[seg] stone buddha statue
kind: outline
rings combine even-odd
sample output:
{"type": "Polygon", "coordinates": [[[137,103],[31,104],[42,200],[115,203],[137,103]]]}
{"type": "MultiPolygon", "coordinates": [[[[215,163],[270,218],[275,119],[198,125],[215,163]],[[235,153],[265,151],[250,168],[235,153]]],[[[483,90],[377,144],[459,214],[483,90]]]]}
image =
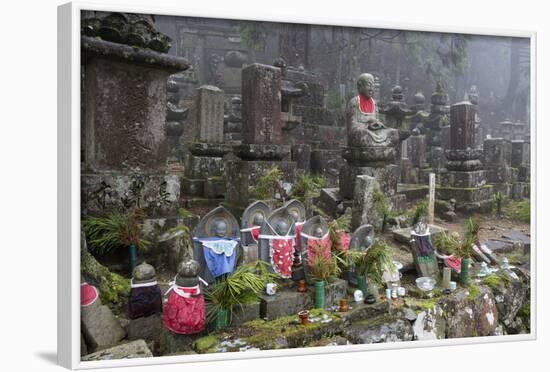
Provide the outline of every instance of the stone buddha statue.
{"type": "Polygon", "coordinates": [[[358,95],[352,98],[348,103],[346,111],[346,117],[348,136],[348,146],[360,148],[369,147],[395,147],[400,139],[397,130],[388,128],[381,122],[377,118],[378,109],[373,97],[375,83],[373,75],[366,73],[362,73],[357,80],[357,85],[358,95]]]}

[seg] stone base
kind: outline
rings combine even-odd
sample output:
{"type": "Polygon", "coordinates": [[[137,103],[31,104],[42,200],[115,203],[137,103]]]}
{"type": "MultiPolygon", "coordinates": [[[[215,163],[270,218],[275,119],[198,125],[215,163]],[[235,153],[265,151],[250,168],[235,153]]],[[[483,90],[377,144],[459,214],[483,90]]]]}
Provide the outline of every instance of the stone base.
{"type": "Polygon", "coordinates": [[[490,185],[493,186],[493,193],[495,194],[499,192],[504,196],[507,198],[510,198],[512,194],[512,184],[510,183],[496,183],[490,185]]]}
{"type": "Polygon", "coordinates": [[[205,335],[206,331],[193,335],[184,335],[176,334],[170,331],[163,326],[160,333],[160,355],[165,355],[188,352],[193,351],[193,344],[195,340],[205,335]]]}
{"type": "Polygon", "coordinates": [[[162,326],[161,315],[159,314],[156,314],[146,317],[130,320],[127,327],[128,339],[131,340],[135,340],[142,339],[148,341],[154,341],[158,343],[160,340],[160,334],[162,326]]]}
{"type": "Polygon", "coordinates": [[[225,181],[223,177],[224,173],[224,162],[221,157],[207,156],[196,156],[192,154],[188,154],[186,161],[185,177],[182,178],[182,194],[186,197],[204,197],[210,199],[219,198],[223,198],[225,194],[225,181]]]}
{"type": "Polygon", "coordinates": [[[285,290],[279,290],[274,296],[264,295],[262,296],[260,308],[260,314],[261,318],[266,318],[270,320],[285,316],[297,314],[301,310],[313,308],[314,302],[312,293],[312,289],[308,289],[308,292],[304,293],[300,293],[293,289],[289,289],[285,290]]]}
{"type": "Polygon", "coordinates": [[[81,308],[81,329],[87,344],[89,351],[101,350],[116,344],[126,336],[126,333],[113,313],[107,306],[101,304],[99,298],[95,303],[89,306],[81,308]]]}
{"type": "Polygon", "coordinates": [[[506,166],[501,167],[488,167],[486,170],[486,174],[487,182],[495,184],[500,183],[505,183],[516,182],[518,178],[518,169],[506,166]]]}
{"type": "Polygon", "coordinates": [[[378,168],[357,166],[349,165],[342,168],[340,175],[340,193],[344,199],[352,199],[357,177],[359,175],[367,175],[375,178],[379,185],[381,190],[386,196],[390,196],[394,195],[397,189],[397,184],[400,176],[399,172],[399,168],[397,165],[391,164],[378,168]]]}
{"type": "Polygon", "coordinates": [[[197,156],[192,154],[188,154],[186,158],[185,165],[186,163],[185,175],[187,178],[196,179],[205,179],[209,177],[219,176],[223,176],[224,172],[224,163],[222,157],[210,156],[197,156]]]}
{"type": "MultiPolygon", "coordinates": [[[[392,235],[395,240],[404,244],[409,245],[411,238],[411,232],[413,229],[413,227],[407,227],[405,228],[397,229],[392,232],[392,235]]],[[[438,235],[447,232],[447,230],[439,226],[429,224],[429,228],[432,240],[438,235]]]]}
{"type": "Polygon", "coordinates": [[[407,200],[416,200],[426,198],[429,192],[429,186],[420,184],[398,184],[397,193],[405,196],[407,200]]]}
{"type": "Polygon", "coordinates": [[[338,187],[339,181],[340,171],[345,164],[345,162],[342,157],[342,149],[317,149],[311,151],[311,172],[320,175],[326,179],[328,187],[338,187]]]}
{"type": "Polygon", "coordinates": [[[227,178],[226,183],[226,192],[225,201],[230,204],[235,205],[247,205],[256,198],[256,185],[260,178],[265,175],[271,167],[276,166],[282,171],[283,177],[283,182],[294,183],[296,179],[296,163],[288,161],[246,161],[234,159],[228,161],[226,171],[227,178]]]}
{"type": "Polygon", "coordinates": [[[456,210],[468,212],[475,211],[487,211],[491,210],[493,202],[493,189],[492,185],[483,185],[485,186],[472,188],[450,187],[441,186],[436,188],[436,198],[439,199],[445,200],[456,199],[456,210]]]}
{"type": "Polygon", "coordinates": [[[141,173],[104,172],[91,174],[85,173],[81,174],[81,211],[83,215],[93,215],[124,211],[129,205],[136,206],[138,198],[140,206],[146,210],[149,216],[158,216],[175,215],[179,207],[179,201],[181,186],[181,174],[159,174],[141,173]]]}
{"type": "Polygon", "coordinates": [[[483,170],[478,170],[476,171],[447,171],[440,174],[440,184],[446,186],[452,185],[453,187],[462,188],[473,188],[483,186],[487,181],[486,172],[483,170]]]}
{"type": "Polygon", "coordinates": [[[231,322],[231,326],[235,327],[243,324],[248,321],[255,320],[260,318],[260,302],[256,303],[239,306],[233,309],[233,316],[231,322]]]}
{"type": "Polygon", "coordinates": [[[517,182],[512,184],[510,197],[515,200],[519,200],[527,198],[527,199],[530,198],[530,183],[521,182],[517,182]]]}

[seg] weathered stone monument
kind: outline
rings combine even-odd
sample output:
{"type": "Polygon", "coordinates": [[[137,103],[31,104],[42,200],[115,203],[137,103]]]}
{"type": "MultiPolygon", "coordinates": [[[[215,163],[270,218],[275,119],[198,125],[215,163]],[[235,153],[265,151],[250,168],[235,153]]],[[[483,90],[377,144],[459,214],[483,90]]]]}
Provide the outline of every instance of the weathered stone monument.
{"type": "Polygon", "coordinates": [[[399,176],[399,167],[394,164],[396,155],[396,147],[399,141],[399,133],[397,129],[388,128],[377,119],[376,103],[372,97],[374,90],[374,80],[371,74],[362,74],[357,81],[358,95],[349,101],[346,111],[346,116],[348,135],[348,145],[344,151],[343,156],[346,160],[346,165],[340,173],[340,193],[344,198],[353,199],[357,176],[362,175],[367,175],[375,178],[380,186],[381,191],[388,197],[395,195],[399,176]]]}
{"type": "Polygon", "coordinates": [[[205,85],[198,88],[195,104],[195,128],[194,141],[188,145],[189,153],[186,157],[185,175],[182,181],[183,198],[187,201],[186,207],[190,208],[197,204],[198,199],[207,199],[200,205],[216,205],[223,200],[225,193],[225,185],[223,156],[231,151],[231,146],[224,143],[224,96],[223,91],[213,86],[205,85]]]}
{"type": "Polygon", "coordinates": [[[443,89],[440,83],[438,83],[434,92],[431,97],[431,102],[430,113],[424,124],[426,131],[426,137],[428,149],[428,154],[427,156],[430,167],[425,174],[426,178],[420,181],[427,181],[427,174],[430,172],[440,173],[445,167],[446,162],[445,151],[449,138],[449,120],[448,95],[443,89]]]}
{"type": "Polygon", "coordinates": [[[149,216],[173,216],[179,207],[181,173],[168,167],[167,162],[170,152],[167,137],[167,79],[169,75],[189,69],[189,63],[183,58],[165,54],[170,39],[156,31],[151,17],[144,15],[125,15],[109,13],[100,18],[85,18],[82,23],[83,35],[81,39],[81,52],[84,78],[82,83],[83,107],[82,139],[84,151],[81,181],[82,211],[84,215],[113,212],[138,207],[146,209],[149,216]]]}
{"type": "Polygon", "coordinates": [[[512,152],[511,163],[512,167],[518,170],[518,181],[513,186],[513,198],[517,199],[529,197],[530,193],[530,144],[528,141],[518,140],[514,140],[512,143],[512,152]]]}
{"type": "Polygon", "coordinates": [[[281,70],[277,67],[259,64],[255,63],[244,67],[242,73],[242,130],[243,144],[234,147],[234,152],[240,158],[227,160],[226,167],[227,180],[225,201],[231,205],[243,207],[249,204],[255,197],[255,184],[271,167],[276,166],[283,172],[283,181],[293,183],[295,179],[296,162],[282,160],[290,156],[290,146],[283,143],[281,113],[281,70]]]}
{"type": "Polygon", "coordinates": [[[440,174],[441,186],[436,189],[436,198],[446,200],[455,199],[457,210],[482,210],[491,208],[493,187],[487,184],[486,174],[481,159],[483,152],[475,149],[475,127],[474,116],[475,112],[472,104],[468,102],[461,102],[451,106],[450,147],[446,152],[447,161],[446,170],[440,174]]]}
{"type": "Polygon", "coordinates": [[[486,139],[483,144],[483,161],[486,172],[487,180],[488,184],[492,184],[494,192],[500,192],[506,197],[510,197],[512,190],[512,184],[517,181],[517,169],[512,168],[511,164],[512,152],[512,143],[508,140],[501,138],[492,138],[490,139],[486,139]]]}

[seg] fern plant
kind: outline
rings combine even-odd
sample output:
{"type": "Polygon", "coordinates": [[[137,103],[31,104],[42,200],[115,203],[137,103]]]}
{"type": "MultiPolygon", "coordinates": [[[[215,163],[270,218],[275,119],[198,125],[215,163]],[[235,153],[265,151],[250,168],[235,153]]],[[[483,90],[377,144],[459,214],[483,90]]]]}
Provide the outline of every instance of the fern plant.
{"type": "Polygon", "coordinates": [[[370,280],[380,285],[384,284],[383,275],[385,271],[395,271],[395,266],[393,262],[393,252],[390,246],[383,240],[379,240],[370,246],[366,253],[364,259],[359,260],[359,264],[364,266],[365,272],[370,280]]]}
{"type": "Polygon", "coordinates": [[[133,245],[137,248],[143,251],[149,247],[150,242],[142,237],[143,220],[146,216],[142,209],[137,208],[131,210],[125,214],[116,213],[105,217],[90,217],[83,221],[83,229],[88,239],[89,249],[93,252],[99,255],[104,255],[116,249],[133,245]]]}
{"type": "Polygon", "coordinates": [[[276,281],[278,277],[270,271],[269,264],[263,261],[257,261],[242,265],[232,273],[218,281],[205,292],[205,297],[208,303],[208,319],[212,321],[220,311],[228,311],[232,314],[235,307],[259,301],[261,295],[265,288],[267,283],[276,281]]]}
{"type": "Polygon", "coordinates": [[[309,174],[304,174],[298,178],[292,189],[292,197],[301,200],[302,202],[306,202],[308,198],[314,196],[318,195],[321,189],[326,186],[327,182],[322,176],[309,174]]]}
{"type": "Polygon", "coordinates": [[[259,179],[256,188],[256,197],[260,200],[265,200],[274,198],[276,192],[282,190],[281,184],[283,175],[281,171],[277,166],[273,166],[259,179]]]}
{"type": "Polygon", "coordinates": [[[339,276],[341,272],[340,268],[339,263],[340,258],[335,255],[326,256],[324,250],[325,248],[321,246],[315,248],[313,257],[308,258],[308,269],[311,275],[315,280],[327,282],[334,278],[339,276]]]}

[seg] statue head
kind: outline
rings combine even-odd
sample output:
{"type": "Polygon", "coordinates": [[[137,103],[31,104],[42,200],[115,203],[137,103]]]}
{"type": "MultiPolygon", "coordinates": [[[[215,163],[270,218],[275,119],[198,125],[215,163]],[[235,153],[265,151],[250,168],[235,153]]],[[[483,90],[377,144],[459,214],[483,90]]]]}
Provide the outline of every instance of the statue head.
{"type": "Polygon", "coordinates": [[[357,81],[357,89],[359,94],[365,97],[373,97],[374,94],[375,82],[373,75],[368,73],[364,73],[359,76],[359,77],[357,81]]]}
{"type": "Polygon", "coordinates": [[[265,219],[263,214],[261,213],[255,213],[253,217],[253,225],[256,226],[260,226],[263,224],[264,220],[265,219]]]}
{"type": "Polygon", "coordinates": [[[299,215],[297,211],[296,210],[293,210],[289,211],[289,213],[294,220],[294,221],[298,222],[299,220],[299,215]]]}
{"type": "Polygon", "coordinates": [[[227,223],[223,220],[219,220],[215,222],[214,227],[214,231],[216,236],[221,238],[226,236],[227,232],[227,223]]]}
{"type": "Polygon", "coordinates": [[[323,229],[320,227],[316,227],[314,230],[314,236],[318,238],[324,237],[323,236],[323,229]]]}
{"type": "Polygon", "coordinates": [[[288,231],[289,228],[287,223],[285,220],[281,219],[278,221],[277,221],[274,227],[276,233],[280,235],[286,235],[288,231]]]}

